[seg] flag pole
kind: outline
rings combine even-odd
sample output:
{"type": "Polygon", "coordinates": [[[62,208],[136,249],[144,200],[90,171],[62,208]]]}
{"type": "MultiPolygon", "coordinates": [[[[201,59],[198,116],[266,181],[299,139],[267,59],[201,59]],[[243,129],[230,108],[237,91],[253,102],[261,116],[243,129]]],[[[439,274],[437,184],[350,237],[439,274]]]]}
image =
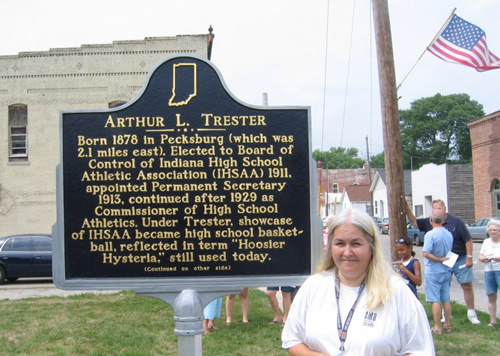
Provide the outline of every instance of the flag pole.
{"type": "Polygon", "coordinates": [[[445,22],[441,27],[437,33],[426,47],[422,53],[406,75],[397,87],[397,91],[398,90],[406,79],[429,48],[442,33],[451,20],[457,9],[458,8],[454,8],[449,16],[445,22]]]}
{"type": "Polygon", "coordinates": [[[426,47],[424,51],[419,58],[419,59],[422,58],[422,57],[428,49],[434,42],[442,33],[451,20],[457,9],[455,7],[447,19],[438,32],[434,37],[427,47],[426,47]]]}

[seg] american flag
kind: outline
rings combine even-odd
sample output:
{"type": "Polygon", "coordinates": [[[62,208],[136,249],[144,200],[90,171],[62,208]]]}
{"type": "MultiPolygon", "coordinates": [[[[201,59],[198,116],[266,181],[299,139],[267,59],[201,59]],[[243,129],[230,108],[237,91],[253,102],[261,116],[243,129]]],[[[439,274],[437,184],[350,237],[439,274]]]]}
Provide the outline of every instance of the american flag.
{"type": "Polygon", "coordinates": [[[432,53],[443,60],[449,62],[461,64],[471,67],[479,71],[483,71],[500,68],[500,58],[489,51],[486,41],[486,34],[481,28],[468,22],[454,14],[451,20],[439,36],[427,49],[432,53]]]}

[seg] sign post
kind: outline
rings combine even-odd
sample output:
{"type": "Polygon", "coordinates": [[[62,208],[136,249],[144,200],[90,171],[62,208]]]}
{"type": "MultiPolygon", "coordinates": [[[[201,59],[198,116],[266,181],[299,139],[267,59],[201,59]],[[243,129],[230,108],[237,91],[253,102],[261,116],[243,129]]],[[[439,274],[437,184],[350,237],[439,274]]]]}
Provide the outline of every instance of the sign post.
{"type": "Polygon", "coordinates": [[[53,228],[54,257],[53,270],[55,284],[61,289],[132,289],[138,294],[160,298],[174,307],[180,354],[196,355],[197,342],[182,347],[190,351],[181,354],[181,337],[202,334],[203,307],[216,297],[239,292],[244,287],[276,285],[299,285],[311,273],[322,248],[321,224],[317,215],[315,177],[310,138],[310,111],[308,107],[257,107],[240,102],[230,93],[216,68],[209,61],[197,56],[183,55],[165,59],[151,71],[141,92],[132,102],[111,109],[60,111],[61,162],[57,169],[57,222],[53,228]]]}

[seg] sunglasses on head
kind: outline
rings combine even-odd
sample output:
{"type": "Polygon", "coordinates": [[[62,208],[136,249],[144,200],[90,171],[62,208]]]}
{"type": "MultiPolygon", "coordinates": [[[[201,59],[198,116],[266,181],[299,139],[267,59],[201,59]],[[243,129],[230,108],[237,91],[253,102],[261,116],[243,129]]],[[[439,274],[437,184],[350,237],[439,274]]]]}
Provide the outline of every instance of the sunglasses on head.
{"type": "Polygon", "coordinates": [[[398,238],[400,239],[397,239],[396,238],[395,243],[399,243],[408,245],[409,243],[406,239],[402,238],[398,238]]]}

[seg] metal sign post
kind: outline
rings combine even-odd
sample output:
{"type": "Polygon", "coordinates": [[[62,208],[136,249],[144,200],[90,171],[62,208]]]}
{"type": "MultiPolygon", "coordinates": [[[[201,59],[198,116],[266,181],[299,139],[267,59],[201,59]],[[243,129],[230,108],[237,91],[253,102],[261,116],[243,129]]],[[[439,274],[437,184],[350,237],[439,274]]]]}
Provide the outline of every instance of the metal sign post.
{"type": "Polygon", "coordinates": [[[200,293],[191,289],[186,289],[179,293],[158,293],[136,292],[137,295],[157,298],[164,301],[172,306],[174,310],[174,317],[175,325],[174,332],[177,336],[178,344],[178,356],[202,356],[202,334],[204,333],[203,324],[204,315],[203,312],[205,306],[214,299],[226,295],[239,293],[241,289],[236,289],[232,291],[227,291],[222,294],[216,293],[200,293]]]}

